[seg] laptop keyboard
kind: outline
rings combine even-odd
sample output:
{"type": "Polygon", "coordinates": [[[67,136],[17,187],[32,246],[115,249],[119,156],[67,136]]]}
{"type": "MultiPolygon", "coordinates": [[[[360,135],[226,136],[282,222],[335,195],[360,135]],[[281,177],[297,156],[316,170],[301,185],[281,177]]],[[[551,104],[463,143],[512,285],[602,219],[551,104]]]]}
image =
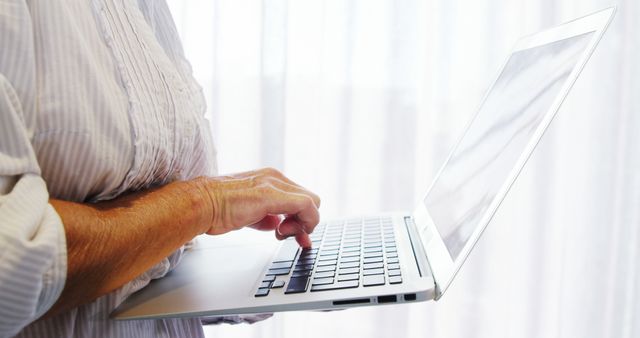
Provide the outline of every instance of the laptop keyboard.
{"type": "Polygon", "coordinates": [[[293,237],[286,239],[271,264],[255,294],[256,297],[268,296],[270,289],[284,288],[286,294],[322,291],[403,283],[391,217],[366,217],[338,222],[322,223],[317,226],[314,233],[310,235],[313,245],[311,249],[301,249],[293,237]]]}

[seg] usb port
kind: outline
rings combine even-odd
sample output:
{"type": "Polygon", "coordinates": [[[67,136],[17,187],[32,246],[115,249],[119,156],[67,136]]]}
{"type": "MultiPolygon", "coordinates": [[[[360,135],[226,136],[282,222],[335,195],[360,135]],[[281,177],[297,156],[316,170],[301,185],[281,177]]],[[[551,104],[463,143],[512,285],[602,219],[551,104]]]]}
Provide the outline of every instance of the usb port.
{"type": "Polygon", "coordinates": [[[385,296],[379,296],[378,299],[378,303],[392,303],[397,302],[397,296],[395,295],[389,295],[385,296]]]}
{"type": "Polygon", "coordinates": [[[415,301],[416,299],[416,294],[412,293],[413,294],[405,294],[404,296],[404,300],[407,301],[415,301]]]}

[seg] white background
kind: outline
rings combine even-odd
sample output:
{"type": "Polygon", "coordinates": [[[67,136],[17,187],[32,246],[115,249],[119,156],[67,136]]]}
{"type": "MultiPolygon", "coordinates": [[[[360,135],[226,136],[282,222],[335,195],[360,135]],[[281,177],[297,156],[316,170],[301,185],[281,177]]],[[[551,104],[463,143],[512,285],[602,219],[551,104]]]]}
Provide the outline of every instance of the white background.
{"type": "Polygon", "coordinates": [[[280,314],[259,324],[205,328],[210,337],[603,337],[640,337],[640,176],[640,87],[640,4],[636,1],[544,1],[375,0],[361,1],[339,0],[169,0],[187,55],[207,97],[221,173],[247,170],[264,166],[274,166],[323,197],[322,216],[328,218],[379,211],[411,209],[424,192],[517,38],[617,3],[618,15],[528,164],[450,289],[440,302],[356,309],[330,313],[303,312],[280,314]]]}

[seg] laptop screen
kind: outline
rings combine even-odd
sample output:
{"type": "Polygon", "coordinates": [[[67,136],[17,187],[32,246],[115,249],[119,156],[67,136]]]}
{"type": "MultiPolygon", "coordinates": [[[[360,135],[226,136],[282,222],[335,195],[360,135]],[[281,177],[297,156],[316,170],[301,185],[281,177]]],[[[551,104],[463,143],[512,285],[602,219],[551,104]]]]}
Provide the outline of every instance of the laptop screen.
{"type": "Polygon", "coordinates": [[[457,258],[500,190],[557,96],[588,45],[592,36],[593,32],[515,52],[509,59],[476,116],[425,198],[424,202],[453,260],[457,258]]]}

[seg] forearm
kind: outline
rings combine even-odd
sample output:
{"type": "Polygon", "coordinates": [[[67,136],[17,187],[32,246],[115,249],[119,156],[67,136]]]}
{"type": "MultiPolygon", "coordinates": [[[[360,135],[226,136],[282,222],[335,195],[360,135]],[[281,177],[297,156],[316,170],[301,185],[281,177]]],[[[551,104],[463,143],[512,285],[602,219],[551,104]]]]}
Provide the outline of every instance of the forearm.
{"type": "Polygon", "coordinates": [[[211,205],[201,192],[198,186],[189,182],[177,182],[158,188],[123,196],[113,200],[94,204],[76,203],[59,200],[49,200],[63,221],[67,242],[68,267],[66,284],[61,296],[48,315],[72,308],[91,301],[118,288],[147,270],[194,237],[205,232],[210,221],[211,205]]]}

